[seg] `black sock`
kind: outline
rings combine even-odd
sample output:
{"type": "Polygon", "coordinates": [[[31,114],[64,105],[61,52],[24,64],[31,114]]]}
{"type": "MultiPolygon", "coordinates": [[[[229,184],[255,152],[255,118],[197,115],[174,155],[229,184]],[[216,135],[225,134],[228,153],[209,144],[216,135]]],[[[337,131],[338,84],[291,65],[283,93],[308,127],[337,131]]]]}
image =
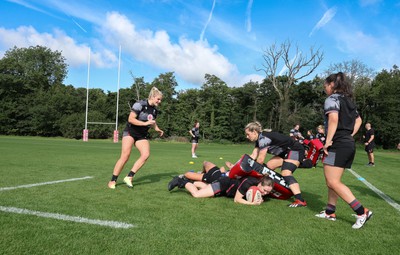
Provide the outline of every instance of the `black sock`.
{"type": "Polygon", "coordinates": [[[118,176],[116,175],[112,175],[111,181],[115,181],[116,182],[118,178],[118,176]]]}
{"type": "Polygon", "coordinates": [[[349,204],[350,206],[357,215],[361,215],[364,214],[364,208],[361,204],[356,198],[355,200],[354,200],[349,204]]]}
{"type": "Polygon", "coordinates": [[[329,215],[335,213],[336,210],[336,206],[331,204],[327,204],[326,208],[325,213],[329,215]]]}
{"type": "Polygon", "coordinates": [[[304,202],[304,198],[303,200],[301,193],[294,195],[296,199],[300,200],[300,201],[304,202]]]}
{"type": "Polygon", "coordinates": [[[178,187],[181,188],[185,188],[185,186],[189,181],[189,180],[185,178],[186,179],[180,178],[178,180],[178,187]]]}
{"type": "Polygon", "coordinates": [[[133,178],[135,174],[135,172],[131,171],[130,171],[127,176],[130,177],[132,177],[133,178]]]}

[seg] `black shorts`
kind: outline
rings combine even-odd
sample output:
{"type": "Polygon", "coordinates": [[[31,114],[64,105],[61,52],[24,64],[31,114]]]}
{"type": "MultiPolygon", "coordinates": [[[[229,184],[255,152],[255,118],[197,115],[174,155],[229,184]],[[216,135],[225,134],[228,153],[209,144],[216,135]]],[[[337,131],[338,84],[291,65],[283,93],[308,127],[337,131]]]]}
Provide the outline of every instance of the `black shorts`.
{"type": "Polygon", "coordinates": [[[369,145],[365,146],[365,151],[368,153],[373,153],[373,149],[375,148],[375,144],[370,144],[372,143],[368,144],[369,145]]]}
{"type": "Polygon", "coordinates": [[[203,174],[203,176],[202,181],[206,183],[211,183],[217,180],[222,176],[222,172],[219,170],[221,169],[216,166],[212,168],[207,172],[203,174]]]}
{"type": "Polygon", "coordinates": [[[222,176],[216,181],[212,183],[211,184],[212,187],[214,192],[214,196],[221,196],[234,197],[238,187],[238,180],[234,179],[232,179],[226,176],[222,176]]]}
{"type": "Polygon", "coordinates": [[[136,142],[140,140],[146,140],[148,139],[148,135],[147,131],[146,134],[137,133],[132,131],[132,129],[127,126],[123,131],[123,137],[128,136],[130,136],[135,139],[133,140],[136,142]]]}
{"type": "Polygon", "coordinates": [[[283,152],[277,156],[281,157],[283,159],[298,160],[296,161],[302,162],[302,161],[305,157],[305,151],[303,145],[296,143],[295,145],[288,150],[283,152]]]}
{"type": "Polygon", "coordinates": [[[200,137],[192,137],[191,139],[191,143],[193,143],[198,144],[199,138],[200,137]]]}
{"type": "Polygon", "coordinates": [[[356,151],[354,142],[341,142],[337,144],[336,145],[334,142],[332,146],[328,148],[328,155],[324,157],[323,164],[324,164],[337,167],[346,168],[351,168],[355,155],[355,151],[356,151]]]}

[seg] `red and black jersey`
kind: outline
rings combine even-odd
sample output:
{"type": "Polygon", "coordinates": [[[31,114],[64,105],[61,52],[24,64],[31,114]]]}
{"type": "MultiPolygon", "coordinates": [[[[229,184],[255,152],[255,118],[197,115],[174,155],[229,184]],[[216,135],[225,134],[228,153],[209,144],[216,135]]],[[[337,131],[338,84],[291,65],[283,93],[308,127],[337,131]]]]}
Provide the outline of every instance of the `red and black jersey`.
{"type": "Polygon", "coordinates": [[[237,191],[238,191],[244,196],[249,188],[252,186],[257,186],[261,180],[253,177],[244,177],[240,179],[232,179],[228,177],[220,177],[218,181],[220,182],[221,188],[221,194],[223,194],[228,197],[234,197],[237,191]]]}

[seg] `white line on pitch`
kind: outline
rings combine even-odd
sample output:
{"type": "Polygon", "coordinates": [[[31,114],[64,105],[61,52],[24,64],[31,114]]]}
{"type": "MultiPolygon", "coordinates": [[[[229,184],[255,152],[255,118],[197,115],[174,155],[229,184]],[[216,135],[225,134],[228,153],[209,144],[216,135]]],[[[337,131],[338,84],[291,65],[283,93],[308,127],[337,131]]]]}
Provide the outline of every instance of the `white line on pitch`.
{"type": "Polygon", "coordinates": [[[19,208],[12,207],[8,207],[0,206],[0,211],[19,214],[32,215],[40,217],[56,219],[60,220],[91,224],[95,225],[99,225],[108,227],[117,228],[123,228],[125,229],[135,227],[134,225],[122,222],[112,221],[107,221],[92,219],[85,218],[77,216],[72,216],[54,213],[49,213],[19,208]]]}
{"type": "Polygon", "coordinates": [[[62,180],[47,182],[31,184],[17,186],[11,187],[6,187],[0,188],[0,191],[13,190],[13,189],[24,188],[28,188],[45,185],[60,183],[64,182],[68,182],[81,180],[93,178],[94,177],[88,176],[80,178],[74,178],[70,179],[62,180]]]}
{"type": "Polygon", "coordinates": [[[384,193],[378,189],[359,175],[354,171],[351,169],[346,169],[349,171],[359,180],[361,181],[372,190],[386,201],[386,202],[399,211],[400,211],[400,205],[384,193]]]}

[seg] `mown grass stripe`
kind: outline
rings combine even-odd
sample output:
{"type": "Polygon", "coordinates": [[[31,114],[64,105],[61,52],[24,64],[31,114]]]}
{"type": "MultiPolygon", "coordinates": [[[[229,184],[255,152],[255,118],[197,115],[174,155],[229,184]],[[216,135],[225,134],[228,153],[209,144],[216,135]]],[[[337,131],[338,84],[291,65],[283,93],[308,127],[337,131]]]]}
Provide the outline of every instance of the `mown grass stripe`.
{"type": "Polygon", "coordinates": [[[87,179],[94,178],[91,176],[85,176],[87,177],[78,178],[74,178],[70,179],[53,181],[49,182],[38,183],[32,184],[23,185],[11,187],[6,187],[0,188],[0,191],[12,190],[22,188],[29,188],[38,186],[54,184],[59,183],[75,181],[87,179]]]}
{"type": "Polygon", "coordinates": [[[49,218],[60,220],[69,221],[80,223],[84,223],[103,226],[115,228],[121,228],[126,229],[130,228],[135,227],[134,225],[122,222],[112,221],[106,221],[95,219],[90,219],[77,216],[71,216],[62,214],[52,213],[43,212],[30,210],[21,208],[9,207],[0,206],[0,211],[11,213],[23,214],[28,215],[32,215],[40,217],[49,218]]]}

